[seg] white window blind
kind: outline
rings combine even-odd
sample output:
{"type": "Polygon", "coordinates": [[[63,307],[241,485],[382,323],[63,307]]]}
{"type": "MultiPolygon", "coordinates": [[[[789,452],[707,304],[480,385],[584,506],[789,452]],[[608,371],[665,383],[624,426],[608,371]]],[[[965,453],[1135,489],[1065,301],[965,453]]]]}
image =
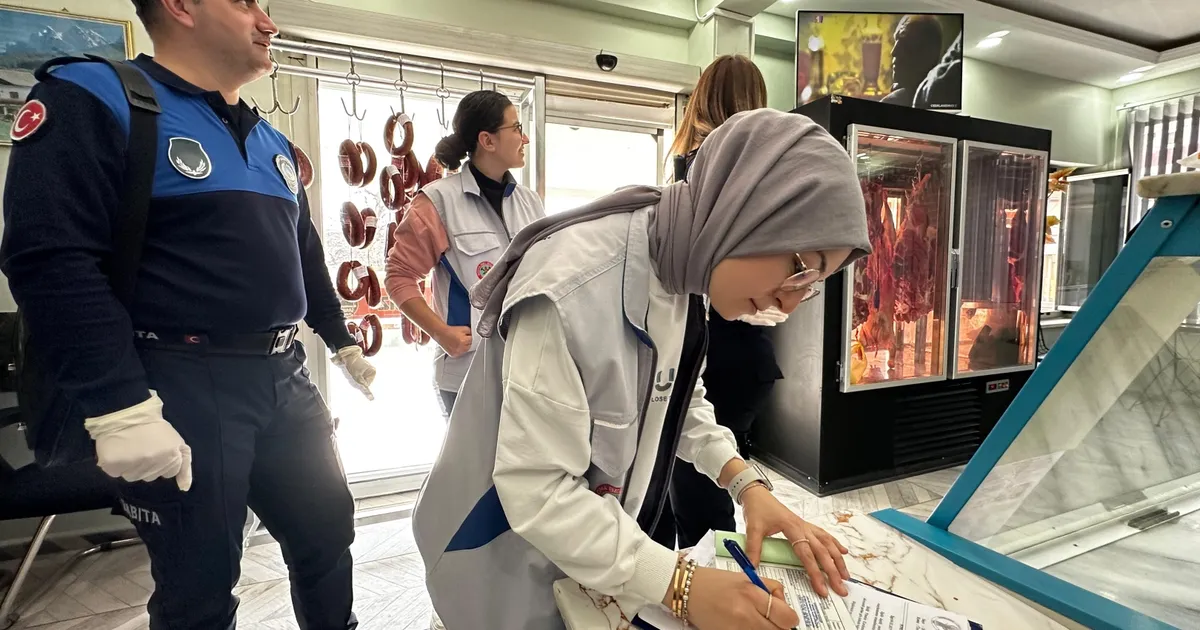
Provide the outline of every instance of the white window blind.
{"type": "MultiPolygon", "coordinates": [[[[1188,170],[1177,163],[1180,159],[1200,150],[1200,95],[1192,95],[1138,107],[1127,112],[1127,136],[1129,140],[1129,158],[1134,182],[1144,177],[1181,172],[1188,170]]],[[[1128,227],[1134,227],[1153,205],[1153,200],[1140,198],[1136,193],[1136,186],[1130,185],[1128,227]]]]}

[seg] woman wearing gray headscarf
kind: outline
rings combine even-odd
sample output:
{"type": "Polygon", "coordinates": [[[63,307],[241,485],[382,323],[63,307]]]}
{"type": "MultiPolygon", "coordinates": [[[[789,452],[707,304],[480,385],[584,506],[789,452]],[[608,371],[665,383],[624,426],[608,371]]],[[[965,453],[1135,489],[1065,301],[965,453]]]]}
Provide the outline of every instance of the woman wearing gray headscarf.
{"type": "Polygon", "coordinates": [[[691,567],[648,536],[661,512],[675,454],[723,486],[745,510],[749,558],[757,564],[763,537],[783,532],[804,562],[819,595],[832,590],[845,594],[845,548],[827,532],[800,519],[774,497],[762,472],[739,458],[733,434],[716,424],[698,378],[706,344],[704,295],[727,320],[768,310],[787,313],[816,293],[812,285],[869,252],[864,203],[849,155],[822,129],[805,116],[758,109],[735,115],[708,137],[696,156],[688,183],[622,189],[574,211],[542,219],[526,227],[472,294],[473,305],[484,311],[478,332],[483,338],[454,409],[445,446],[424,487],[414,514],[414,535],[427,568],[427,584],[436,610],[449,629],[556,630],[565,627],[554,602],[553,583],[564,577],[617,599],[629,619],[644,605],[663,603],[702,630],[791,628],[800,620],[783,601],[781,585],[768,581],[773,597],[753,586],[743,574],[691,567]]]}

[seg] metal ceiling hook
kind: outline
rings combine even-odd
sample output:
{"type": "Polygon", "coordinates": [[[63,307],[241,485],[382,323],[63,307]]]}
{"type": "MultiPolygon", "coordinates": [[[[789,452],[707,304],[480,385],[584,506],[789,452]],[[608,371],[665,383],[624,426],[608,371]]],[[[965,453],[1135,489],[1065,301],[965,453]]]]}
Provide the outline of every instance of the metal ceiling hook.
{"type": "Polygon", "coordinates": [[[348,117],[353,118],[361,122],[365,120],[367,111],[365,110],[359,115],[357,107],[357,85],[361,84],[362,78],[356,71],[356,67],[352,50],[349,55],[350,57],[350,70],[346,77],[346,81],[351,87],[351,106],[347,109],[345,99],[340,99],[345,113],[348,117]]]}

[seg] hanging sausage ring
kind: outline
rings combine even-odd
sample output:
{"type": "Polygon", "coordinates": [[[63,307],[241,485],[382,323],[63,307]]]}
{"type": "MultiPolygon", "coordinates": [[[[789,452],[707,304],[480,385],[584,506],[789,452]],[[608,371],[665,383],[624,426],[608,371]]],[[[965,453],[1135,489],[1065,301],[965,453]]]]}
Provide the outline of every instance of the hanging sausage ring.
{"type": "Polygon", "coordinates": [[[297,166],[300,181],[304,189],[309,189],[313,182],[315,175],[314,168],[310,159],[304,151],[297,145],[292,144],[296,156],[297,166]]]}
{"type": "Polygon", "coordinates": [[[341,212],[342,226],[343,234],[348,244],[352,247],[362,247],[366,237],[366,229],[363,216],[357,208],[352,202],[348,201],[343,203],[341,212]]]}
{"type": "Polygon", "coordinates": [[[366,354],[367,347],[365,336],[363,332],[355,322],[346,322],[346,327],[355,344],[366,354]]]}
{"type": "MultiPolygon", "coordinates": [[[[406,185],[406,177],[396,165],[387,165],[381,173],[379,183],[381,200],[387,209],[396,210],[403,204],[406,185]]],[[[399,161],[401,166],[405,166],[405,161],[399,161]]]]}
{"type": "Polygon", "coordinates": [[[373,181],[378,167],[377,157],[372,147],[367,142],[356,142],[351,139],[346,139],[339,145],[339,163],[343,177],[347,184],[353,187],[365,187],[373,181]]]}
{"type": "Polygon", "coordinates": [[[382,300],[382,291],[379,279],[374,270],[356,261],[346,261],[339,266],[336,282],[336,286],[339,296],[348,301],[356,301],[366,298],[367,305],[373,308],[379,305],[382,300]],[[351,288],[351,277],[354,277],[354,286],[351,288]]]}
{"type": "Polygon", "coordinates": [[[436,156],[431,155],[425,167],[420,187],[422,188],[427,185],[444,177],[444,169],[442,164],[437,160],[436,156]]]}
{"type": "Polygon", "coordinates": [[[358,330],[363,334],[364,338],[363,348],[364,356],[371,357],[377,354],[381,350],[383,339],[383,327],[379,317],[374,312],[366,315],[358,325],[358,330]]]}
{"type": "Polygon", "coordinates": [[[414,152],[409,151],[404,158],[405,162],[405,191],[411,193],[415,193],[421,184],[421,180],[424,174],[422,167],[414,152]]]}
{"type": "Polygon", "coordinates": [[[368,291],[369,279],[369,270],[356,261],[348,261],[342,263],[339,268],[336,281],[337,291],[342,298],[348,301],[356,301],[365,297],[368,291]],[[355,278],[354,287],[349,286],[351,276],[355,278]]]}
{"type": "Polygon", "coordinates": [[[378,219],[376,214],[373,209],[368,208],[361,211],[361,216],[364,229],[364,236],[361,248],[366,249],[370,247],[376,234],[378,219]]]}
{"type": "Polygon", "coordinates": [[[412,149],[413,139],[413,122],[407,114],[402,111],[391,115],[387,120],[384,127],[384,142],[387,150],[393,157],[402,158],[412,149]],[[403,134],[398,144],[396,142],[396,133],[397,129],[403,134]]]}
{"type": "Polygon", "coordinates": [[[366,299],[367,305],[371,308],[375,308],[379,306],[382,301],[383,294],[380,281],[374,269],[367,266],[368,275],[366,299]]]}

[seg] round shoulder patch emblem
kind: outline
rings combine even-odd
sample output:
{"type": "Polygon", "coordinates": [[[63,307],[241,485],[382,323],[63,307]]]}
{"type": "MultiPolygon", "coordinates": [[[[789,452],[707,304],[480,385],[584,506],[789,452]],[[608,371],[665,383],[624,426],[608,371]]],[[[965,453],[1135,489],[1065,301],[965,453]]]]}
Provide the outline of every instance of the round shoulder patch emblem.
{"type": "Polygon", "coordinates": [[[11,140],[17,142],[27,139],[45,124],[47,117],[47,108],[40,100],[31,100],[24,104],[14,117],[10,133],[11,140]]]}
{"type": "Polygon", "coordinates": [[[186,177],[196,180],[204,180],[211,174],[212,166],[211,160],[199,142],[191,138],[174,137],[169,140],[168,157],[171,165],[180,173],[186,177]]]}
{"type": "Polygon", "coordinates": [[[476,270],[476,274],[478,279],[483,279],[487,274],[494,266],[491,261],[485,261],[480,263],[479,263],[476,270]]]}
{"type": "Polygon", "coordinates": [[[297,174],[293,163],[284,154],[277,154],[274,159],[276,167],[292,194],[295,195],[299,193],[299,186],[297,174]]]}

